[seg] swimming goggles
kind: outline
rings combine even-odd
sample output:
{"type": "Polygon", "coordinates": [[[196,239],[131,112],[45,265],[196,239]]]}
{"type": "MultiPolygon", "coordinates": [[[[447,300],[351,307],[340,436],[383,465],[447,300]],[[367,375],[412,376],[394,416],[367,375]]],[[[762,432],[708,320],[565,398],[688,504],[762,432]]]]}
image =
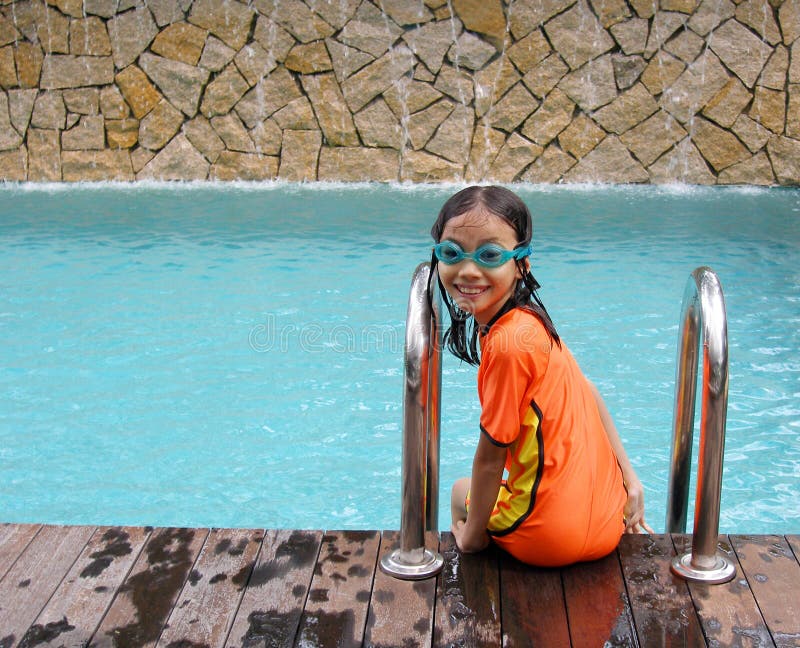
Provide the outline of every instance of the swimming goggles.
{"type": "Polygon", "coordinates": [[[434,253],[437,259],[447,265],[454,265],[466,259],[470,259],[480,266],[488,268],[496,268],[501,266],[511,259],[522,259],[532,254],[532,248],[530,244],[520,246],[512,250],[507,250],[495,244],[490,243],[481,246],[472,253],[466,253],[456,242],[445,240],[434,246],[434,253]]]}

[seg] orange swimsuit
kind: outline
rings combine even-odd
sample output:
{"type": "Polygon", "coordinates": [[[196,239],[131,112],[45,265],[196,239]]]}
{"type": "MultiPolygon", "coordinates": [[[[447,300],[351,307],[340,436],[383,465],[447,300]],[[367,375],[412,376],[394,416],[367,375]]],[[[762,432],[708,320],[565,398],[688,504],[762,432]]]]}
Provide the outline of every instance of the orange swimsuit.
{"type": "Polygon", "coordinates": [[[500,492],[487,529],[494,542],[523,562],[544,566],[557,566],[604,557],[616,547],[624,529],[623,510],[627,497],[620,468],[603,426],[590,386],[568,349],[552,342],[540,320],[529,312],[514,308],[501,316],[481,338],[481,361],[478,373],[478,391],[482,407],[481,430],[494,444],[508,448],[506,462],[507,478],[500,492]]]}

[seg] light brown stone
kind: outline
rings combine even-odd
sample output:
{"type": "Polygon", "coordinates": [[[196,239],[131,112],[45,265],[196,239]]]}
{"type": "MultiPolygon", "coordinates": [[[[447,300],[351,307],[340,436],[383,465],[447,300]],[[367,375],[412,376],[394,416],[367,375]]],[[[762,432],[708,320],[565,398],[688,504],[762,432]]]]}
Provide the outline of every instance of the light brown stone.
{"type": "Polygon", "coordinates": [[[158,26],[161,27],[182,21],[184,16],[181,4],[176,0],[147,0],[147,6],[151,11],[158,26]]]}
{"type": "Polygon", "coordinates": [[[253,21],[256,12],[252,7],[235,0],[194,0],[189,18],[189,22],[201,28],[209,31],[220,39],[228,46],[237,51],[243,47],[248,39],[253,21]]]}
{"type": "Polygon", "coordinates": [[[277,178],[278,172],[279,157],[262,155],[255,153],[244,153],[224,150],[211,167],[209,174],[210,179],[221,181],[262,181],[277,178]]]}
{"type": "MultiPolygon", "coordinates": [[[[278,24],[264,15],[258,15],[256,22],[256,26],[253,35],[253,39],[261,45],[278,63],[282,63],[285,59],[289,52],[296,43],[295,39],[291,34],[278,24]]],[[[347,0],[343,0],[338,3],[340,7],[347,0]]],[[[318,4],[318,9],[322,6],[318,4]]]]}
{"type": "Polygon", "coordinates": [[[141,119],[157,105],[161,99],[161,95],[158,91],[150,82],[142,70],[134,64],[116,74],[116,82],[125,100],[132,110],[134,117],[141,119]]]}
{"type": "Polygon", "coordinates": [[[730,20],[714,31],[714,36],[709,41],[709,46],[724,64],[736,74],[746,86],[752,88],[772,52],[772,48],[735,20],[730,20]]]}
{"type": "Polygon", "coordinates": [[[214,163],[225,148],[225,144],[213,128],[207,118],[202,115],[198,115],[193,119],[185,123],[182,128],[184,134],[192,145],[205,156],[209,162],[214,163]]]}
{"type": "Polygon", "coordinates": [[[463,166],[423,151],[408,151],[403,158],[400,173],[400,180],[404,182],[422,183],[437,182],[454,182],[463,178],[463,166]]]}
{"type": "MultiPolygon", "coordinates": [[[[248,83],[250,87],[252,87],[276,68],[277,64],[273,56],[268,53],[259,43],[255,42],[246,46],[239,51],[234,58],[235,63],[238,68],[248,83]]],[[[320,47],[325,48],[320,42],[320,47]]]]}
{"type": "Polygon", "coordinates": [[[158,29],[149,10],[145,6],[133,11],[116,15],[107,22],[108,34],[111,40],[113,61],[117,69],[121,69],[135,62],[139,56],[153,40],[158,33],[158,29]]]}
{"type": "Polygon", "coordinates": [[[491,126],[511,133],[531,115],[540,105],[539,101],[525,88],[524,84],[520,82],[504,95],[488,114],[487,119],[491,126]]]}
{"type": "Polygon", "coordinates": [[[524,136],[539,145],[546,146],[554,139],[570,124],[575,106],[571,99],[562,91],[555,88],[545,99],[541,105],[525,123],[521,131],[524,136]]]}
{"type": "Polygon", "coordinates": [[[584,0],[579,0],[575,6],[546,23],[544,28],[547,35],[554,48],[574,71],[613,48],[614,42],[610,35],[605,31],[584,0]]]}
{"type": "Polygon", "coordinates": [[[88,181],[93,182],[106,181],[133,181],[134,175],[128,150],[112,150],[108,149],[97,151],[62,151],[62,166],[63,180],[67,182],[75,182],[88,181]]]}
{"type": "Polygon", "coordinates": [[[474,129],[475,116],[472,108],[460,105],[456,105],[452,112],[439,127],[433,137],[424,147],[427,151],[461,166],[462,170],[468,161],[474,129]]]}
{"type": "Polygon", "coordinates": [[[54,54],[45,56],[42,66],[40,86],[44,89],[58,89],[111,84],[114,79],[114,72],[113,63],[110,57],[59,55],[54,54]]]}
{"type": "Polygon", "coordinates": [[[536,28],[574,4],[575,0],[516,0],[509,17],[509,28],[516,41],[520,40],[536,28]]]}
{"type": "Polygon", "coordinates": [[[104,86],[100,91],[99,102],[100,111],[106,119],[122,119],[127,118],[130,114],[130,108],[123,97],[119,89],[116,85],[104,86]]]}
{"type": "Polygon", "coordinates": [[[38,92],[34,89],[8,90],[8,111],[11,124],[18,133],[24,137],[30,122],[34,105],[38,92]]]}
{"type": "Polygon", "coordinates": [[[731,133],[702,118],[696,118],[693,123],[692,140],[702,155],[717,172],[750,157],[749,153],[744,145],[731,133]]]}
{"type": "Polygon", "coordinates": [[[62,151],[71,150],[103,150],[105,147],[105,137],[104,120],[101,115],[83,115],[77,125],[70,129],[63,132],[61,136],[61,141],[62,151]]]}
{"type": "Polygon", "coordinates": [[[317,168],[322,139],[321,131],[284,131],[278,177],[284,180],[298,182],[317,180],[317,168]]]}
{"type": "Polygon", "coordinates": [[[99,113],[99,90],[96,88],[81,88],[79,89],[70,89],[64,90],[62,94],[66,108],[70,112],[82,115],[91,115],[99,113]]]}
{"type": "Polygon", "coordinates": [[[674,148],[662,156],[652,165],[648,169],[650,180],[653,184],[684,183],[707,185],[716,184],[716,178],[710,171],[706,162],[697,150],[690,138],[687,137],[674,148]]]}
{"type": "Polygon", "coordinates": [[[398,119],[402,119],[429,106],[444,96],[430,84],[402,77],[399,81],[384,92],[383,97],[391,110],[398,119]]]}
{"type": "Polygon", "coordinates": [[[21,39],[21,35],[14,26],[13,21],[0,13],[0,47],[13,43],[21,39]]]}
{"type": "Polygon", "coordinates": [[[302,43],[306,43],[326,38],[332,35],[335,30],[304,3],[299,0],[281,0],[277,3],[273,0],[255,0],[255,6],[263,15],[268,16],[280,25],[302,43]]]}
{"type": "Polygon", "coordinates": [[[194,180],[203,180],[207,179],[210,166],[202,154],[193,147],[184,134],[180,133],[170,141],[168,145],[148,162],[136,175],[137,180],[189,181],[194,180]]]}
{"type": "Polygon", "coordinates": [[[702,111],[703,115],[725,128],[730,128],[746,106],[750,103],[752,96],[737,77],[731,77],[727,83],[720,91],[706,106],[702,111]]]}
{"type": "Polygon", "coordinates": [[[633,86],[640,78],[642,73],[647,66],[647,63],[642,56],[627,56],[616,54],[612,56],[612,62],[616,84],[620,90],[625,90],[633,86]]]}
{"type": "Polygon", "coordinates": [[[14,49],[16,67],[19,86],[23,88],[33,88],[39,86],[44,57],[43,53],[38,44],[21,42],[14,49]]]}
{"type": "Polygon", "coordinates": [[[403,34],[403,30],[393,21],[370,2],[361,4],[352,20],[347,23],[337,36],[338,41],[367,53],[377,58],[383,56],[395,42],[403,34]]]}
{"type": "Polygon", "coordinates": [[[302,96],[292,76],[284,66],[280,66],[250,90],[244,96],[236,105],[235,110],[249,128],[253,128],[259,123],[286,105],[291,101],[302,96]]]}
{"type": "Polygon", "coordinates": [[[303,74],[310,74],[329,71],[333,70],[333,63],[324,42],[320,41],[316,41],[309,44],[297,44],[289,53],[285,62],[287,69],[303,74]]]}
{"type": "Polygon", "coordinates": [[[200,66],[211,71],[217,72],[225,68],[233,59],[237,51],[229,47],[219,39],[214,36],[210,36],[206,39],[199,63],[200,66]]]}
{"type": "Polygon", "coordinates": [[[16,69],[14,57],[14,49],[10,46],[0,48],[0,88],[12,88],[18,85],[16,69]]]}
{"type": "Polygon", "coordinates": [[[30,128],[27,136],[28,158],[28,180],[35,182],[57,182],[62,180],[61,167],[61,155],[59,141],[59,132],[55,130],[30,128]]]}
{"type": "Polygon", "coordinates": [[[746,0],[737,6],[735,14],[737,20],[743,24],[749,27],[759,34],[761,38],[773,46],[781,41],[781,33],[768,0],[746,0]]]}
{"type": "Polygon", "coordinates": [[[758,86],[755,90],[754,98],[750,109],[748,115],[753,119],[776,134],[781,134],[784,132],[786,113],[786,93],[758,86]]]}
{"type": "Polygon", "coordinates": [[[679,30],[678,34],[668,41],[664,47],[664,49],[678,58],[688,64],[694,61],[702,51],[706,44],[705,40],[690,30],[679,30]]]}
{"type": "Polygon", "coordinates": [[[664,111],[660,111],[637,126],[628,131],[620,138],[628,150],[647,168],[664,153],[687,136],[686,130],[672,117],[664,111]]]}
{"type": "Polygon", "coordinates": [[[131,162],[134,173],[137,174],[155,157],[156,153],[140,147],[135,147],[130,153],[131,162]]]}
{"type": "Polygon", "coordinates": [[[789,66],[789,50],[780,44],[775,50],[764,68],[758,81],[758,85],[777,90],[784,90],[786,85],[789,66]]]}
{"type": "Polygon", "coordinates": [[[391,182],[399,180],[400,159],[397,151],[385,148],[333,147],[322,146],[319,158],[318,180],[325,181],[360,182],[367,181],[391,182]]]}
{"type": "Polygon", "coordinates": [[[545,150],[540,146],[527,140],[516,133],[512,133],[508,138],[493,162],[488,172],[489,179],[498,182],[512,182],[545,150]]]}
{"type": "Polygon", "coordinates": [[[606,134],[595,122],[584,114],[579,114],[570,124],[566,129],[559,134],[558,141],[562,149],[567,153],[576,159],[580,159],[593,149],[605,138],[606,134]]]}
{"type": "Polygon", "coordinates": [[[358,144],[358,137],[352,117],[333,72],[323,74],[303,76],[301,80],[305,91],[310,100],[327,144],[335,146],[354,146],[358,144]]]}
{"type": "Polygon", "coordinates": [[[69,53],[75,55],[108,56],[112,53],[111,44],[105,24],[99,17],[89,17],[84,19],[72,20],[70,24],[69,47],[69,53]]]}
{"type": "Polygon", "coordinates": [[[659,109],[657,104],[643,84],[638,83],[629,90],[621,94],[611,103],[594,113],[593,117],[606,131],[618,134],[622,134],[645,120],[659,109]]]}
{"type": "Polygon", "coordinates": [[[785,45],[789,45],[795,42],[800,36],[800,0],[784,0],[778,11],[779,23],[780,28],[783,35],[783,41],[785,45]]]}
{"type": "Polygon", "coordinates": [[[448,51],[447,58],[453,65],[473,70],[481,70],[491,58],[497,54],[497,49],[477,36],[465,30],[452,45],[448,51]]]}
{"type": "Polygon", "coordinates": [[[707,50],[700,58],[687,68],[661,97],[660,105],[669,112],[681,122],[685,123],[706,106],[728,82],[728,75],[714,54],[707,50]]]}
{"type": "Polygon", "coordinates": [[[139,59],[139,64],[141,68],[156,85],[167,99],[188,117],[192,117],[197,113],[202,91],[209,77],[209,71],[148,53],[143,53],[139,59]]]}
{"type": "Polygon", "coordinates": [[[36,99],[31,120],[31,125],[36,128],[52,130],[60,129],[64,129],[66,120],[66,108],[63,101],[63,94],[59,91],[48,91],[40,94],[36,99]]]}
{"type": "Polygon", "coordinates": [[[151,150],[161,150],[179,130],[183,122],[183,114],[170,104],[166,99],[162,99],[148,114],[140,120],[138,141],[142,146],[151,150]]]}
{"type": "Polygon", "coordinates": [[[646,45],[649,33],[649,25],[647,20],[635,17],[628,20],[611,26],[610,31],[614,38],[620,46],[622,50],[626,55],[643,54],[646,45]]]}
{"type": "Polygon", "coordinates": [[[119,7],[119,3],[118,0],[83,0],[82,5],[82,9],[83,15],[97,15],[106,18],[110,18],[115,15],[119,7]]]}
{"type": "Polygon", "coordinates": [[[606,55],[589,63],[581,68],[569,74],[560,81],[558,87],[565,93],[586,112],[593,111],[613,101],[618,96],[611,55],[606,55]]]}
{"type": "Polygon", "coordinates": [[[314,10],[325,22],[336,30],[342,29],[353,16],[356,10],[361,5],[361,0],[338,0],[335,2],[319,2],[314,4],[314,10]]]}
{"type": "Polygon", "coordinates": [[[608,29],[612,26],[625,20],[631,16],[630,10],[624,0],[591,0],[591,4],[601,23],[604,28],[608,29]]]}
{"type": "Polygon", "coordinates": [[[687,24],[690,29],[699,35],[705,37],[723,22],[734,16],[736,10],[734,3],[729,0],[702,0],[698,8],[690,18],[687,24]]]}
{"type": "Polygon", "coordinates": [[[138,143],[139,121],[133,118],[126,118],[122,119],[105,119],[105,134],[109,149],[128,149],[132,148],[138,143]]]}
{"type": "Polygon", "coordinates": [[[200,107],[200,112],[208,118],[218,115],[227,114],[238,101],[243,97],[250,87],[247,81],[241,74],[235,64],[230,64],[206,87],[200,107]]]}
{"type": "Polygon", "coordinates": [[[351,47],[344,45],[333,39],[326,39],[325,44],[330,56],[332,66],[337,78],[340,83],[345,79],[375,59],[371,55],[351,47]]]}
{"type": "Polygon", "coordinates": [[[212,127],[225,144],[227,149],[246,153],[251,153],[255,152],[255,146],[243,124],[235,113],[229,113],[229,114],[213,117],[210,121],[212,127]]]}
{"type": "Polygon", "coordinates": [[[415,63],[415,58],[411,51],[404,47],[400,46],[387,53],[379,59],[363,68],[342,82],[341,89],[345,99],[351,111],[356,112],[365,106],[370,101],[390,87],[411,70],[415,63]]]}
{"type": "Polygon", "coordinates": [[[762,151],[750,158],[725,169],[719,173],[718,184],[758,185],[769,186],[776,184],[776,181],[772,171],[772,167],[766,153],[762,151]]]}
{"type": "Polygon", "coordinates": [[[41,3],[33,2],[36,23],[35,27],[38,40],[45,53],[54,53],[65,54],[69,53],[69,18],[41,3]]]}
{"type": "Polygon", "coordinates": [[[577,162],[572,157],[553,144],[546,148],[544,152],[527,168],[520,178],[520,181],[539,184],[546,183],[552,184],[560,181],[564,175],[577,162]]]}
{"type": "Polygon", "coordinates": [[[477,117],[482,117],[501,97],[519,81],[520,77],[507,57],[500,57],[473,75],[475,109],[477,117]]]}
{"type": "Polygon", "coordinates": [[[776,137],[771,138],[767,145],[767,151],[778,182],[782,185],[796,185],[800,184],[800,141],[786,137],[776,137]]]}
{"type": "Polygon", "coordinates": [[[501,0],[453,0],[452,6],[456,14],[461,20],[465,28],[477,34],[481,34],[499,50],[502,46],[506,35],[506,20],[501,0]]]}
{"type": "Polygon", "coordinates": [[[10,150],[18,148],[22,143],[22,136],[12,125],[8,104],[8,98],[4,93],[0,93],[0,151],[10,150]]]}
{"type": "Polygon", "coordinates": [[[411,115],[408,119],[407,127],[409,140],[412,146],[416,150],[422,149],[425,146],[441,123],[450,115],[455,106],[452,102],[447,99],[442,99],[423,110],[417,113],[411,115]]]}
{"type": "Polygon", "coordinates": [[[438,73],[443,63],[444,57],[451,46],[454,38],[461,34],[462,28],[460,21],[455,20],[453,24],[447,21],[428,23],[419,28],[405,32],[402,37],[414,53],[433,74],[438,73]]]}
{"type": "Polygon", "coordinates": [[[665,89],[669,88],[676,79],[678,79],[686,67],[682,62],[669,54],[664,52],[660,52],[651,59],[641,77],[641,81],[650,92],[655,96],[661,94],[665,89]]]}
{"type": "Polygon", "coordinates": [[[186,22],[178,22],[168,26],[158,34],[150,48],[152,52],[165,58],[177,61],[193,66],[197,65],[203,52],[206,41],[207,34],[205,30],[186,22]]]}
{"type": "Polygon", "coordinates": [[[464,70],[445,64],[440,70],[434,87],[444,93],[451,97],[458,103],[465,105],[472,103],[474,96],[474,88],[472,75],[464,70]]]}
{"type": "Polygon", "coordinates": [[[652,20],[649,34],[644,53],[645,59],[650,59],[667,41],[676,32],[683,27],[688,18],[686,15],[676,12],[658,11],[652,20]]]}
{"type": "Polygon", "coordinates": [[[471,146],[470,154],[465,174],[465,181],[470,182],[479,182],[487,179],[489,170],[495,158],[505,142],[507,134],[492,128],[483,120],[478,123],[475,129],[471,146]]]}
{"type": "Polygon", "coordinates": [[[773,134],[767,129],[746,115],[742,114],[737,119],[731,129],[736,135],[748,148],[752,152],[756,152],[765,146],[773,134]]]}
{"type": "Polygon", "coordinates": [[[788,91],[788,106],[786,120],[786,126],[785,133],[788,137],[800,140],[800,85],[794,84],[789,86],[788,91]]]}
{"type": "Polygon", "coordinates": [[[283,130],[319,130],[320,127],[314,114],[313,108],[307,97],[301,97],[290,102],[280,110],[273,114],[272,118],[279,127],[283,130]]]}
{"type": "Polygon", "coordinates": [[[28,162],[27,149],[23,146],[14,150],[0,152],[0,181],[9,182],[25,182],[28,178],[28,162]]]}
{"type": "Polygon", "coordinates": [[[266,155],[272,155],[276,156],[280,154],[282,139],[282,131],[274,121],[270,118],[256,125],[250,132],[250,136],[254,143],[256,152],[266,155]]]}
{"type": "Polygon", "coordinates": [[[408,0],[381,0],[380,6],[387,16],[393,21],[399,25],[412,25],[424,23],[433,19],[433,14],[423,3],[415,1],[410,3],[408,0]]]}
{"type": "Polygon", "coordinates": [[[355,125],[360,135],[363,145],[369,147],[386,147],[400,150],[404,142],[404,136],[400,124],[385,101],[379,99],[369,105],[354,116],[355,125]]]}
{"type": "Polygon", "coordinates": [[[508,57],[514,64],[519,71],[524,74],[529,71],[547,57],[552,50],[549,43],[543,33],[541,29],[536,29],[522,39],[510,47],[507,52],[508,57]]]}
{"type": "Polygon", "coordinates": [[[583,183],[589,182],[606,183],[642,183],[649,181],[649,175],[639,162],[635,160],[627,149],[616,136],[610,135],[599,144],[564,175],[564,181],[583,183]]]}
{"type": "Polygon", "coordinates": [[[699,0],[660,0],[660,8],[665,11],[673,11],[691,14],[697,7],[699,3],[699,0]]]}

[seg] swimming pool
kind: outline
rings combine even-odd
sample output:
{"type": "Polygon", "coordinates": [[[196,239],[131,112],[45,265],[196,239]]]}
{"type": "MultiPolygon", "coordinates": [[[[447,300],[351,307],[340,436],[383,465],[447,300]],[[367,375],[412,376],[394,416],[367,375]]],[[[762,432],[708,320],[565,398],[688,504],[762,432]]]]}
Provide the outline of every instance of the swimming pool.
{"type": "MultiPolygon", "coordinates": [[[[26,522],[314,528],[397,528],[399,524],[402,340],[411,272],[430,255],[429,226],[452,187],[266,185],[189,185],[7,186],[0,188],[0,340],[0,509],[3,521],[26,522]]],[[[646,489],[649,521],[663,531],[679,314],[685,281],[696,266],[709,264],[720,276],[727,300],[731,366],[721,530],[758,533],[798,531],[800,522],[800,191],[703,188],[517,186],[534,213],[534,272],[542,286],[541,295],[566,343],[604,394],[646,489]]],[[[469,471],[479,417],[474,370],[446,356],[444,364],[440,525],[447,529],[449,484],[469,471]]]]}

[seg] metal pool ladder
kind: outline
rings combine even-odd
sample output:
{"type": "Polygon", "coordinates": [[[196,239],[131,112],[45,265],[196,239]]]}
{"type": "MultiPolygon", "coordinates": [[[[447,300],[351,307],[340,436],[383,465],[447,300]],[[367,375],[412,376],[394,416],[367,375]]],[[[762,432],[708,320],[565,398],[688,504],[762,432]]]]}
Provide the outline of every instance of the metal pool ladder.
{"type": "Polygon", "coordinates": [[[698,366],[699,332],[702,327],[703,351],[702,400],[697,484],[692,548],[690,552],[673,558],[672,571],[685,579],[713,584],[727,582],[735,576],[736,569],[732,562],[717,551],[728,388],[728,360],[727,321],[724,297],[718,277],[710,268],[703,266],[693,271],[686,283],[680,320],[680,332],[675,394],[674,423],[666,520],[666,530],[670,533],[684,533],[686,528],[698,366]]]}
{"type": "Polygon", "coordinates": [[[425,547],[425,530],[437,530],[438,523],[441,369],[441,302],[436,274],[431,278],[430,263],[421,263],[413,273],[407,313],[404,361],[403,439],[402,460],[402,490],[400,547],[384,557],[380,563],[381,570],[399,579],[420,580],[435,575],[443,568],[443,557],[425,547]],[[428,295],[429,279],[431,284],[430,299],[428,295]]]}

